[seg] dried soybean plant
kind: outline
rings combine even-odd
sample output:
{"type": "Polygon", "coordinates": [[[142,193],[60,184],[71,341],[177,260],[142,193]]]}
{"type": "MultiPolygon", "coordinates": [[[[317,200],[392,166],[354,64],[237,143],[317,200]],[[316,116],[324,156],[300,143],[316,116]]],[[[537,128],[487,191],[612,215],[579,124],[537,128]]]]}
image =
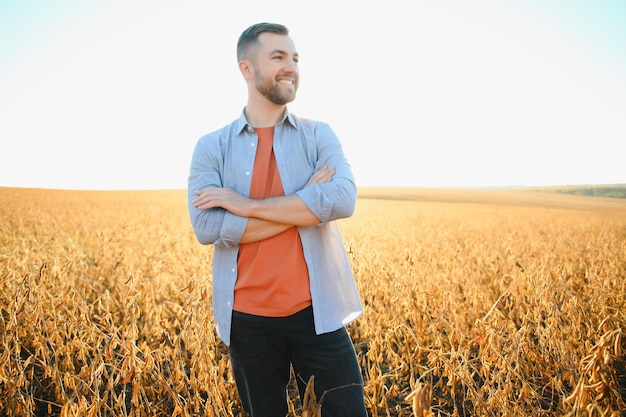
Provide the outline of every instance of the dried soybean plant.
{"type": "Polygon", "coordinates": [[[27,194],[4,200],[15,205],[3,207],[1,310],[0,414],[11,416],[44,415],[194,415],[217,416],[237,415],[240,411],[229,375],[227,354],[215,338],[207,294],[210,290],[209,273],[210,258],[192,242],[184,209],[184,194],[177,192],[77,192],[33,190],[7,190],[8,193],[34,193],[44,209],[38,210],[19,205],[27,194]]]}
{"type": "Polygon", "coordinates": [[[432,386],[431,412],[435,415],[547,415],[613,415],[624,409],[626,376],[623,357],[617,355],[623,345],[626,262],[621,254],[626,253],[625,204],[594,210],[581,209],[589,200],[564,198],[561,207],[526,207],[508,202],[475,204],[418,202],[392,197],[388,200],[367,200],[359,206],[360,213],[343,227],[366,306],[365,316],[353,328],[368,382],[366,386],[372,415],[415,415],[414,403],[420,383],[432,386]],[[611,324],[601,324],[608,313],[611,324]],[[589,398],[584,408],[580,398],[589,398]]]}
{"type": "MultiPolygon", "coordinates": [[[[626,203],[578,197],[550,197],[549,205],[541,195],[489,192],[394,191],[375,199],[359,198],[356,215],[340,223],[366,313],[349,328],[364,373],[367,409],[372,416],[618,416],[626,407],[626,363],[624,358],[626,319],[626,203]]],[[[184,191],[120,192],[56,191],[0,188],[0,414],[10,416],[240,416],[242,412],[229,368],[227,349],[215,337],[210,305],[210,250],[197,244],[188,224],[184,191]],[[39,200],[37,207],[24,203],[39,200]]],[[[290,413],[317,416],[324,398],[315,398],[310,380],[304,405],[300,406],[295,390],[290,390],[290,413]]]]}

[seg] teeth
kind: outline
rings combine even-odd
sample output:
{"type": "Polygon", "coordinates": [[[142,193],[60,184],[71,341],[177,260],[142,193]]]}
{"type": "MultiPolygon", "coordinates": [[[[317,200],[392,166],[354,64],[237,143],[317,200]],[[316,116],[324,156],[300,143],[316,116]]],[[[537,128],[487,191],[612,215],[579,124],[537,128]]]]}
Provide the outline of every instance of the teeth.
{"type": "Polygon", "coordinates": [[[289,80],[280,80],[277,82],[285,84],[293,85],[293,81],[289,80]]]}

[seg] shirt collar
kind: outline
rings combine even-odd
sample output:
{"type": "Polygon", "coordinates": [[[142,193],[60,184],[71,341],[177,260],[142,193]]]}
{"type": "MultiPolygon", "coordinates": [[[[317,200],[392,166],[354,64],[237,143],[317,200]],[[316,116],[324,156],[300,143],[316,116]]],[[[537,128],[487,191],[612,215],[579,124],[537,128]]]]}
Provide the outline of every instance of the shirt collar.
{"type": "MultiPolygon", "coordinates": [[[[236,130],[237,134],[239,134],[246,130],[249,132],[253,132],[253,128],[249,125],[245,116],[245,108],[244,108],[236,122],[236,130]]],[[[297,129],[297,126],[295,116],[286,109],[284,115],[282,119],[278,124],[284,123],[286,120],[293,128],[297,129]]]]}

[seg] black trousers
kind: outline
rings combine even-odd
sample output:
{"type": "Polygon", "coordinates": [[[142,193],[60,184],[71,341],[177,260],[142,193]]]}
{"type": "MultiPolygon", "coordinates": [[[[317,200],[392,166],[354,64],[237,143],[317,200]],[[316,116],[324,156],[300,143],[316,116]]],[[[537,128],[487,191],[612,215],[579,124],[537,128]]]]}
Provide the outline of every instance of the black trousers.
{"type": "Polygon", "coordinates": [[[322,402],[322,417],[367,417],[364,401],[362,377],[352,342],[345,328],[329,333],[316,335],[314,327],[312,307],[310,307],[291,316],[278,318],[256,316],[233,311],[231,342],[229,348],[232,366],[238,390],[244,409],[253,417],[284,417],[287,413],[287,386],[289,382],[291,365],[296,376],[300,397],[303,398],[306,385],[311,375],[314,375],[314,386],[317,400],[322,402]]]}

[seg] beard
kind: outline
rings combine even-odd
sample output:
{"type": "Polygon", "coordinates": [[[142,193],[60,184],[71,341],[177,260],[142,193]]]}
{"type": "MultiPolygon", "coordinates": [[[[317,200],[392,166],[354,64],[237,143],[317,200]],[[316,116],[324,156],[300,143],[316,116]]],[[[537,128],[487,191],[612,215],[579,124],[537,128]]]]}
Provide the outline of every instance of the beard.
{"type": "Polygon", "coordinates": [[[293,90],[286,91],[281,88],[280,84],[273,79],[263,77],[257,71],[255,79],[256,79],[255,85],[257,90],[272,103],[279,105],[284,105],[294,100],[295,98],[298,86],[297,80],[294,79],[293,90]]]}

